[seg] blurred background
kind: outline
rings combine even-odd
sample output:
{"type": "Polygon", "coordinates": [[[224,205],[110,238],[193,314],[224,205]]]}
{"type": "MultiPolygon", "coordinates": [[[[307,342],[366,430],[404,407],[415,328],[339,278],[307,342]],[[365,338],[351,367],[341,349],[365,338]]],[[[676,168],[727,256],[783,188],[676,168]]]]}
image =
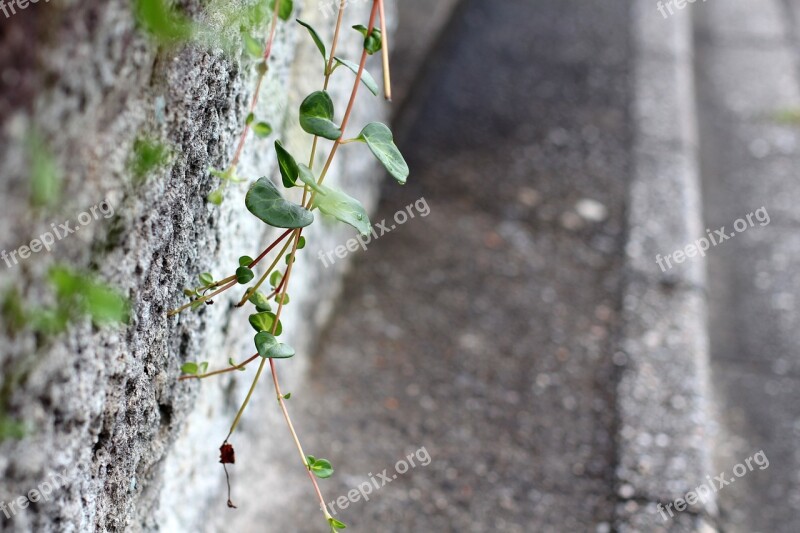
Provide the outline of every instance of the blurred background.
{"type": "MultiPolygon", "coordinates": [[[[360,188],[381,236],[344,259],[323,255],[352,235],[323,229],[299,269],[297,302],[285,321],[308,321],[289,328],[303,361],[286,364],[290,408],[305,448],[332,460],[337,474],[321,483],[332,514],[355,532],[794,532],[800,530],[800,314],[800,181],[800,0],[617,0],[591,3],[584,0],[407,0],[388,3],[394,98],[390,108],[372,99],[363,109],[388,121],[412,171],[408,184],[400,188],[356,152],[336,169],[338,182],[360,188]]],[[[182,282],[206,268],[227,269],[254,227],[226,210],[244,191],[234,192],[217,216],[196,195],[212,190],[203,169],[227,154],[249,94],[234,61],[198,51],[155,51],[136,41],[122,5],[110,8],[63,3],[0,19],[2,93],[4,205],[2,247],[13,249],[53,217],[19,214],[28,190],[16,132],[20,121],[40,125],[65,161],[77,146],[73,190],[100,183],[83,204],[111,194],[119,215],[86,241],[65,243],[69,258],[122,284],[134,301],[134,321],[126,334],[104,332],[85,324],[57,349],[10,330],[7,304],[1,369],[8,376],[32,349],[59,357],[66,372],[26,370],[24,382],[4,387],[0,415],[39,422],[40,431],[0,442],[1,499],[9,502],[67,464],[85,462],[90,472],[69,474],[57,500],[0,519],[0,531],[325,531],[315,499],[268,390],[257,396],[231,478],[239,511],[227,511],[215,446],[250,382],[246,379],[177,389],[173,380],[187,353],[222,354],[249,343],[245,329],[205,332],[221,308],[178,322],[163,318],[182,282]],[[106,167],[124,169],[124,156],[94,138],[122,146],[134,137],[115,137],[126,124],[159,124],[158,109],[167,109],[162,131],[184,151],[162,185],[144,184],[135,202],[114,177],[91,178],[106,167]],[[24,51],[50,8],[78,14],[41,47],[74,56],[98,91],[64,87],[58,64],[30,65],[24,51]],[[99,397],[86,415],[79,404],[58,413],[58,390],[99,397]],[[118,97],[121,85],[136,82],[138,68],[153,72],[143,96],[118,97]],[[110,356],[118,360],[87,372],[86,364],[110,356]],[[81,113],[93,114],[83,140],[81,113]]],[[[305,34],[280,29],[264,113],[275,118],[292,115],[309,57],[320,58],[305,34]]],[[[0,279],[36,295],[37,266],[24,266],[0,279]]],[[[331,26],[326,4],[308,0],[297,15],[331,26]]],[[[364,20],[372,3],[350,0],[354,24],[364,20]]],[[[273,164],[255,151],[245,156],[244,169],[273,164]]],[[[290,117],[275,131],[297,147],[290,117]]],[[[368,65],[380,81],[377,56],[368,65]]],[[[198,2],[180,4],[195,14],[198,2]]]]}

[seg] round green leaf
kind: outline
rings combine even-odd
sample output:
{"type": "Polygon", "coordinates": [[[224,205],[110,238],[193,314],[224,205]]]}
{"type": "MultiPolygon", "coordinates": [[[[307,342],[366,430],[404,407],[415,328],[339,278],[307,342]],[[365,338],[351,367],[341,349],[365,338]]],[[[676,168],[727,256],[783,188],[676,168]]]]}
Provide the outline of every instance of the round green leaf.
{"type": "MultiPolygon", "coordinates": [[[[254,329],[259,332],[271,332],[276,319],[276,315],[270,312],[261,312],[256,314],[250,315],[249,322],[254,329]]],[[[282,324],[278,322],[274,335],[279,336],[282,332],[282,324]]]]}
{"type": "Polygon", "coordinates": [[[216,189],[207,196],[207,200],[211,203],[215,205],[221,205],[224,198],[222,189],[216,189]]]}
{"type": "Polygon", "coordinates": [[[254,338],[254,342],[258,352],[261,357],[267,357],[268,351],[279,344],[275,336],[266,331],[261,331],[256,334],[254,338]]]}
{"type": "Polygon", "coordinates": [[[271,311],[271,307],[267,298],[263,293],[259,291],[252,294],[249,299],[249,302],[256,306],[256,309],[260,312],[267,312],[271,311]]]}
{"type": "Polygon", "coordinates": [[[391,130],[384,124],[375,122],[367,125],[362,131],[357,139],[366,143],[374,155],[383,165],[390,174],[401,184],[405,184],[409,173],[409,167],[394,142],[391,130]]]}
{"type": "Polygon", "coordinates": [[[266,138],[271,134],[273,130],[270,124],[265,122],[259,122],[253,126],[253,130],[255,135],[260,138],[266,138]]]}
{"type": "Polygon", "coordinates": [[[272,359],[285,359],[293,357],[295,354],[295,350],[290,346],[286,344],[280,343],[269,349],[264,357],[272,359]]]}
{"type": "Polygon", "coordinates": [[[381,31],[377,28],[373,28],[372,32],[368,34],[368,28],[362,25],[356,25],[352,27],[365,37],[364,43],[364,47],[370,56],[382,49],[382,36],[381,31]]]}
{"type": "Polygon", "coordinates": [[[342,133],[338,126],[333,122],[334,114],[334,108],[333,103],[329,95],[326,91],[316,91],[307,97],[300,106],[300,124],[304,131],[310,134],[319,136],[331,140],[336,140],[340,138],[342,133]]]}
{"type": "MultiPolygon", "coordinates": [[[[293,0],[280,0],[280,4],[278,13],[280,20],[287,21],[290,17],[293,10],[293,0]]],[[[271,0],[269,4],[271,10],[273,10],[275,5],[275,0],[271,0]]]]}
{"type": "Polygon", "coordinates": [[[310,470],[318,477],[323,479],[331,477],[334,473],[334,469],[329,461],[325,459],[316,459],[310,466],[310,470]]]}
{"type": "Polygon", "coordinates": [[[253,259],[251,257],[247,256],[241,256],[239,259],[239,265],[249,267],[249,265],[253,263],[253,259]]]}
{"type": "Polygon", "coordinates": [[[182,374],[189,375],[196,375],[199,368],[197,364],[193,362],[188,362],[181,365],[181,370],[182,374]]]}
{"type": "Polygon", "coordinates": [[[207,272],[205,273],[201,273],[198,278],[202,286],[208,286],[213,284],[214,283],[214,279],[212,274],[207,272]]]}
{"type": "Polygon", "coordinates": [[[280,272],[276,270],[270,276],[270,283],[273,288],[278,286],[282,277],[282,275],[280,272]]]}
{"type": "Polygon", "coordinates": [[[253,186],[247,194],[245,202],[248,210],[257,217],[271,226],[281,228],[299,228],[307,226],[313,222],[314,218],[312,213],[301,206],[287,201],[283,198],[275,185],[267,177],[262,177],[253,186]]]}
{"type": "Polygon", "coordinates": [[[250,282],[254,278],[254,274],[252,270],[245,266],[237,268],[236,275],[236,279],[239,284],[246,284],[250,282]]]}

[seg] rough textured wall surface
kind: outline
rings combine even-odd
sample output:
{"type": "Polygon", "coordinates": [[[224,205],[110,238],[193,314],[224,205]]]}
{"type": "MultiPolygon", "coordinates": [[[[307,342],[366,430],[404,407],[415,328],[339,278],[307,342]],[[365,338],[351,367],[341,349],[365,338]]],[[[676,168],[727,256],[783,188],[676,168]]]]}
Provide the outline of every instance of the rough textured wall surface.
{"type": "MultiPolygon", "coordinates": [[[[84,320],[50,342],[4,325],[0,330],[0,371],[7,390],[7,412],[30,426],[26,438],[0,442],[0,502],[10,502],[47,482],[58,486],[48,498],[0,519],[2,531],[134,531],[263,530],[263,517],[279,510],[284,497],[311,497],[298,457],[287,452],[290,441],[266,374],[236,436],[237,465],[231,469],[238,512],[228,512],[218,449],[256,369],[201,383],[177,383],[182,362],[204,360],[217,368],[252,354],[252,334],[245,311],[231,312],[236,292],[197,313],[167,318],[167,310],[184,301],[180,291],[205,270],[221,278],[233,272],[238,255],[256,255],[274,234],[244,209],[245,184],[230,187],[221,208],[210,206],[204,199],[219,183],[208,175],[208,166],[225,167],[242,126],[255,74],[222,50],[193,45],[159,49],[136,28],[129,1],[114,0],[62,1],[33,5],[0,24],[0,174],[4,190],[0,200],[0,248],[12,250],[108,198],[115,215],[98,219],[56,243],[55,249],[0,270],[0,285],[17,287],[27,302],[47,302],[52,296],[44,280],[49,266],[59,262],[94,271],[132,298],[132,320],[128,328],[99,328],[84,320]],[[57,209],[36,210],[29,208],[29,167],[24,146],[27,133],[34,128],[45,139],[63,173],[63,192],[57,209]],[[127,167],[135,139],[145,133],[166,140],[173,148],[171,164],[142,183],[133,181],[127,167]]],[[[302,27],[280,23],[257,116],[270,121],[277,132],[267,140],[250,140],[239,174],[250,179],[276,174],[272,143],[279,136],[301,160],[311,141],[297,127],[296,109],[305,94],[321,88],[321,59],[302,27]]],[[[353,233],[322,220],[307,232],[309,245],[299,258],[290,290],[292,301],[284,314],[285,338],[299,350],[295,358],[278,364],[285,390],[300,390],[316,332],[331,310],[342,270],[324,269],[316,254],[343,242],[353,233]]],[[[380,173],[363,147],[352,145],[342,149],[328,179],[373,208],[380,173]]],[[[350,130],[386,116],[382,103],[362,88],[350,130]]],[[[315,25],[329,43],[335,21],[312,3],[304,8],[295,4],[300,16],[315,25]]],[[[350,71],[339,69],[330,88],[340,117],[354,80],[350,71]]],[[[347,28],[338,55],[357,60],[361,42],[347,28]]],[[[369,3],[352,1],[345,28],[367,20],[369,3]]],[[[179,2],[198,21],[208,16],[199,0],[179,2]]]]}

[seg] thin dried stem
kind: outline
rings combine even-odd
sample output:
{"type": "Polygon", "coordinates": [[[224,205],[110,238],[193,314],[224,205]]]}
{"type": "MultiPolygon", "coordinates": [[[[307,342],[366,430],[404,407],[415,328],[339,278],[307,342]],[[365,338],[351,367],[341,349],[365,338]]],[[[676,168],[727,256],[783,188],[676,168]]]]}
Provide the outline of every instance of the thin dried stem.
{"type": "Polygon", "coordinates": [[[389,38],[387,30],[386,19],[384,5],[384,0],[379,0],[380,19],[382,38],[382,56],[384,83],[385,99],[391,102],[392,98],[390,67],[390,63],[389,59],[390,55],[389,46],[389,38]]]}

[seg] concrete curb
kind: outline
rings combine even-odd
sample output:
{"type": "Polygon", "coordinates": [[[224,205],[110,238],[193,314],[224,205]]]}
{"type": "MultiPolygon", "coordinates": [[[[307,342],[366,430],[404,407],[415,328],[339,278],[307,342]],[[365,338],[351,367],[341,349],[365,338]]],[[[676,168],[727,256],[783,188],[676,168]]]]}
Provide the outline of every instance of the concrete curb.
{"type": "Polygon", "coordinates": [[[633,6],[634,98],[631,111],[634,133],[632,179],[629,191],[628,233],[621,347],[625,360],[618,386],[617,403],[618,415],[616,487],[619,500],[616,511],[616,531],[715,531],[716,501],[713,493],[682,512],[665,511],[666,521],[658,511],[705,483],[713,471],[710,410],[709,361],[705,267],[703,261],[687,261],[662,270],[655,259],[685,248],[703,234],[697,127],[695,117],[691,10],[687,9],[663,18],[652,1],[637,0],[633,6]]]}

